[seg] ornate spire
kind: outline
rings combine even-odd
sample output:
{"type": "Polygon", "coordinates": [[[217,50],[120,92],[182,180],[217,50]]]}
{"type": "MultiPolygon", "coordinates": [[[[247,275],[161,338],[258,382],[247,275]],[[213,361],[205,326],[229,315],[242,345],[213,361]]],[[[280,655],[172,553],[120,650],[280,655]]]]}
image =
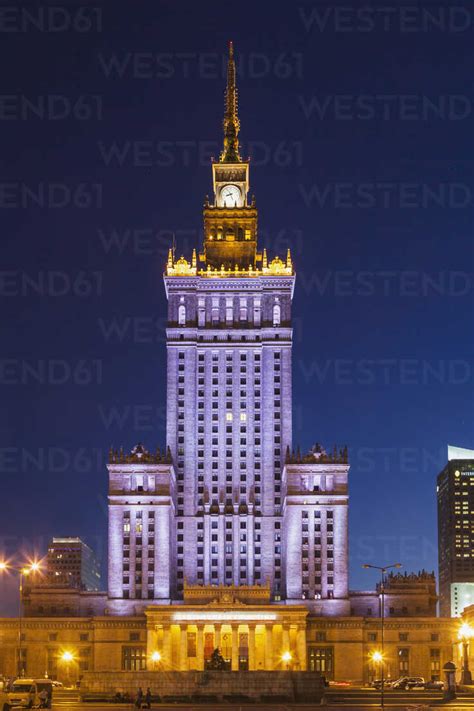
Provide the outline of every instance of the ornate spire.
{"type": "Polygon", "coordinates": [[[225,111],[223,123],[224,139],[224,146],[220,158],[220,162],[229,163],[236,163],[242,161],[239,151],[239,144],[238,135],[240,128],[240,124],[237,112],[238,106],[236,82],[236,75],[233,45],[232,40],[229,43],[229,55],[227,69],[227,85],[225,93],[225,111]]]}

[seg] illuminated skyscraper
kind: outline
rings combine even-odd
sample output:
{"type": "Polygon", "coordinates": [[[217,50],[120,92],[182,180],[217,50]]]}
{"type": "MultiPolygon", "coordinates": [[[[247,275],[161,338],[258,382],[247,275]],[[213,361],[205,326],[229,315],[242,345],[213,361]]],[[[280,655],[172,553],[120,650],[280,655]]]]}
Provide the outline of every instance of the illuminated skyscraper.
{"type": "Polygon", "coordinates": [[[347,451],[326,452],[318,446],[305,458],[292,453],[292,303],[296,277],[290,253],[272,258],[258,246],[256,200],[250,193],[249,161],[240,156],[236,80],[233,50],[230,44],[223,127],[224,139],[220,159],[212,164],[213,197],[204,201],[204,243],[202,253],[194,252],[189,260],[169,252],[164,278],[168,302],[167,351],[167,452],[151,455],[140,446],[127,456],[113,451],[110,462],[110,534],[109,597],[116,599],[170,601],[182,599],[186,586],[266,586],[273,601],[305,601],[321,613],[343,614],[349,611],[347,569],[347,451]]]}
{"type": "Polygon", "coordinates": [[[62,585],[86,591],[98,591],[101,587],[100,569],[94,553],[89,546],[79,538],[65,537],[61,538],[53,538],[48,547],[46,573],[46,581],[55,585],[62,585]]]}
{"type": "Polygon", "coordinates": [[[459,616],[466,606],[474,604],[474,451],[450,446],[448,450],[448,462],[438,477],[437,487],[438,509],[439,592],[440,596],[440,613],[444,616],[459,616]]]}

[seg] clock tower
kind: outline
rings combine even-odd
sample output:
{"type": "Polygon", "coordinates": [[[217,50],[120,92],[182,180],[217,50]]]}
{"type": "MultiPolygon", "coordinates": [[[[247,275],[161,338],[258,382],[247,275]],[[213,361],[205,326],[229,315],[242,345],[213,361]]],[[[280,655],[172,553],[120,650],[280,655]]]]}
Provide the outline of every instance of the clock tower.
{"type": "Polygon", "coordinates": [[[225,110],[223,124],[224,142],[219,161],[212,164],[214,197],[212,204],[207,198],[204,207],[204,251],[199,260],[206,263],[210,268],[225,269],[254,269],[257,262],[261,262],[262,256],[257,253],[257,212],[254,199],[249,203],[248,195],[249,189],[249,160],[242,160],[239,150],[238,136],[240,128],[236,82],[236,74],[232,42],[230,42],[227,75],[227,86],[225,94],[225,110]]]}

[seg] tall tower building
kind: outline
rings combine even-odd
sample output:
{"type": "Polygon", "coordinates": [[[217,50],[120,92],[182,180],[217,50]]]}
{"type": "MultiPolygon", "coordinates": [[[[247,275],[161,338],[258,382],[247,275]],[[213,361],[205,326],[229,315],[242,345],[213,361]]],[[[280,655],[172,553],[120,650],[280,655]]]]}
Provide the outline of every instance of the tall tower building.
{"type": "Polygon", "coordinates": [[[474,450],[448,446],[448,462],[438,477],[437,484],[438,516],[438,548],[439,570],[440,615],[445,616],[459,616],[466,606],[474,604],[474,450]]]}
{"type": "Polygon", "coordinates": [[[129,455],[110,453],[109,597],[115,601],[149,599],[164,604],[186,598],[186,589],[222,586],[236,588],[265,587],[270,601],[305,602],[318,613],[343,614],[349,611],[347,571],[347,451],[328,453],[318,446],[306,458],[292,452],[292,300],[296,278],[290,253],[271,257],[258,245],[258,215],[255,198],[250,196],[250,164],[242,158],[239,146],[240,127],[233,48],[230,43],[223,125],[223,146],[219,160],[212,163],[213,196],[204,200],[204,240],[202,252],[179,258],[170,249],[163,279],[168,303],[167,344],[167,453],[152,455],[140,445],[129,455]]]}
{"type": "Polygon", "coordinates": [[[204,204],[204,248],[198,259],[194,253],[190,264],[183,258],[174,261],[171,251],[164,279],[168,301],[167,441],[176,470],[177,494],[177,547],[177,594],[182,593],[183,583],[250,585],[268,580],[276,596],[282,595],[282,555],[274,550],[275,533],[282,528],[282,472],[286,448],[291,446],[291,346],[292,340],[291,307],[295,278],[289,252],[284,262],[277,258],[269,262],[266,252],[258,252],[256,199],[249,200],[249,163],[240,157],[235,66],[231,44],[228,66],[224,121],[224,145],[219,161],[212,164],[214,196],[204,204]]]}

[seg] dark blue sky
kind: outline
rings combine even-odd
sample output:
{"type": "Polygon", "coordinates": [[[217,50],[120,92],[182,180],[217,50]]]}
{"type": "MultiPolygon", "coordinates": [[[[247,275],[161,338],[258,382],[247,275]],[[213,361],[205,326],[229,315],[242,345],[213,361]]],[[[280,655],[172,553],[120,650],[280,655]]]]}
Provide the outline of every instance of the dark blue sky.
{"type": "MultiPolygon", "coordinates": [[[[2,144],[1,209],[2,227],[0,421],[0,470],[3,480],[1,544],[10,556],[44,551],[52,535],[81,535],[105,558],[106,542],[106,454],[110,444],[129,448],[140,439],[151,447],[164,443],[165,377],[163,262],[173,231],[180,251],[199,245],[203,197],[212,190],[209,157],[220,150],[226,44],[232,38],[236,47],[243,153],[252,155],[251,182],[259,210],[260,245],[283,254],[290,245],[298,277],[294,301],[294,442],[307,450],[314,442],[347,444],[351,453],[350,547],[352,589],[371,586],[374,580],[361,564],[402,562],[407,570],[437,567],[435,478],[445,463],[447,443],[473,447],[473,220],[472,105],[473,5],[373,3],[361,14],[358,3],[187,3],[150,0],[146,2],[74,3],[12,4],[0,13],[3,78],[0,106],[2,144]]],[[[13,588],[2,584],[1,612],[12,612],[13,588]]]]}

